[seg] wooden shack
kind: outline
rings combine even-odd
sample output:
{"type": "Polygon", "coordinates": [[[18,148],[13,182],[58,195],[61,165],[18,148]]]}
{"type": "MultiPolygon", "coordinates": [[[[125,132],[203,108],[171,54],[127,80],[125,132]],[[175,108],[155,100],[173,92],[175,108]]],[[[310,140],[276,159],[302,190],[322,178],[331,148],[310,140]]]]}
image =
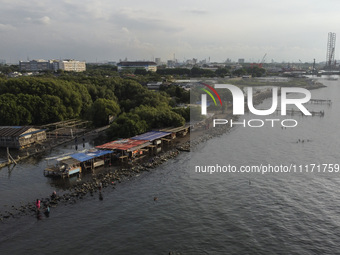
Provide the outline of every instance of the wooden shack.
{"type": "Polygon", "coordinates": [[[106,162],[111,162],[111,151],[97,150],[89,150],[89,151],[71,154],[66,156],[46,158],[47,162],[47,166],[44,170],[44,176],[59,177],[65,178],[75,174],[81,173],[85,170],[90,169],[92,170],[100,166],[104,166],[106,162]],[[52,166],[48,161],[53,160],[52,166]]]}
{"type": "Polygon", "coordinates": [[[82,173],[82,169],[80,164],[81,162],[75,159],[70,156],[65,156],[67,157],[56,158],[52,158],[50,159],[54,159],[58,162],[57,163],[53,165],[49,165],[49,162],[47,168],[44,169],[44,176],[57,177],[63,177],[61,178],[69,177],[74,174],[82,173]]]}
{"type": "Polygon", "coordinates": [[[96,146],[97,149],[104,150],[108,150],[115,151],[118,157],[121,162],[127,161],[129,159],[136,159],[141,158],[145,156],[143,148],[147,147],[151,143],[147,140],[143,140],[125,139],[120,139],[122,140],[118,140],[112,141],[102,145],[96,146]]]}
{"type": "Polygon", "coordinates": [[[162,150],[162,146],[164,141],[167,145],[171,143],[171,134],[173,134],[169,132],[157,131],[149,131],[149,132],[139,135],[133,137],[130,139],[137,140],[146,140],[150,142],[151,144],[147,147],[149,147],[152,153],[152,154],[161,152],[162,150]]]}
{"type": "Polygon", "coordinates": [[[43,129],[39,129],[29,126],[0,126],[0,147],[4,147],[20,149],[26,147],[27,147],[35,143],[39,143],[46,140],[46,131],[43,129]]]}

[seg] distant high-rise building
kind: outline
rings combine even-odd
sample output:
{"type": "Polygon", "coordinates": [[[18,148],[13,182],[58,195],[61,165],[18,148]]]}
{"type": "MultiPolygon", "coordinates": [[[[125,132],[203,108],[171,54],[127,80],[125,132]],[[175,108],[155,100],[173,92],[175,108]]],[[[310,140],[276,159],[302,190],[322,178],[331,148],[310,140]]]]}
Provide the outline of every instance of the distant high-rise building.
{"type": "Polygon", "coordinates": [[[155,63],[156,61],[157,66],[161,65],[161,58],[155,58],[155,63]]]}
{"type": "Polygon", "coordinates": [[[238,58],[238,63],[241,64],[242,64],[246,61],[245,60],[244,58],[240,58],[239,60],[238,58]]]}
{"type": "Polygon", "coordinates": [[[0,59],[0,65],[5,65],[6,64],[6,60],[4,59],[0,59]]]}

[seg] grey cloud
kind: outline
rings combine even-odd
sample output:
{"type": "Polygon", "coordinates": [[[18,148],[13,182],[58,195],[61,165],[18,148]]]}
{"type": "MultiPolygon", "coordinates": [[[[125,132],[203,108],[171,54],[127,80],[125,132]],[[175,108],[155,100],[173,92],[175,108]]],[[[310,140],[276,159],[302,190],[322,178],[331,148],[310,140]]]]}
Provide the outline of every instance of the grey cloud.
{"type": "Polygon", "coordinates": [[[49,25],[51,20],[48,16],[42,16],[44,17],[37,18],[33,18],[29,17],[25,19],[28,23],[29,22],[36,24],[45,25],[49,25]]]}
{"type": "Polygon", "coordinates": [[[207,10],[199,9],[189,9],[185,10],[185,12],[197,15],[205,15],[209,13],[207,10]]]}
{"type": "Polygon", "coordinates": [[[0,22],[0,31],[2,32],[11,31],[16,29],[15,27],[9,24],[1,24],[0,22]]]}
{"type": "Polygon", "coordinates": [[[118,27],[125,27],[129,29],[130,31],[132,30],[145,31],[153,31],[174,32],[172,33],[183,31],[184,28],[175,24],[170,24],[169,21],[163,20],[159,18],[155,17],[135,16],[134,18],[132,13],[132,15],[127,13],[123,11],[121,11],[114,14],[111,19],[118,27]]]}

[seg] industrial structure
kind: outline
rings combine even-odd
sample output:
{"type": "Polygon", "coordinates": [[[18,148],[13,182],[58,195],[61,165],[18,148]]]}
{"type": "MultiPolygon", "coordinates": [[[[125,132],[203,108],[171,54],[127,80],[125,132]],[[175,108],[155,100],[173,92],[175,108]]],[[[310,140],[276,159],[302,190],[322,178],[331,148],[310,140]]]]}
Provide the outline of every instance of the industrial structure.
{"type": "Polygon", "coordinates": [[[327,51],[326,60],[326,64],[325,69],[334,69],[336,65],[336,62],[334,58],[335,54],[335,50],[336,34],[331,32],[328,33],[327,51]]]}

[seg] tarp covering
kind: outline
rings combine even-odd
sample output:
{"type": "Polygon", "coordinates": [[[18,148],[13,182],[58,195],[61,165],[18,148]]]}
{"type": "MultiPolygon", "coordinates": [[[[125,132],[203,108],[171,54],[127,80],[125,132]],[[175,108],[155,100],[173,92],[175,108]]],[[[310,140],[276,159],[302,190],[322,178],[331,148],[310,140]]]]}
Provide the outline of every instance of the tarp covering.
{"type": "Polygon", "coordinates": [[[156,131],[152,131],[136,136],[135,136],[130,139],[139,140],[144,140],[153,141],[169,135],[171,135],[171,133],[170,132],[156,131]]]}
{"type": "Polygon", "coordinates": [[[87,161],[91,159],[95,158],[111,153],[110,151],[100,150],[96,151],[83,153],[77,153],[69,156],[81,162],[87,161]]]}
{"type": "Polygon", "coordinates": [[[133,151],[138,149],[141,148],[145,147],[151,143],[147,140],[143,140],[125,139],[120,139],[122,140],[118,140],[112,141],[102,145],[97,146],[95,147],[99,149],[114,150],[133,151]]]}

